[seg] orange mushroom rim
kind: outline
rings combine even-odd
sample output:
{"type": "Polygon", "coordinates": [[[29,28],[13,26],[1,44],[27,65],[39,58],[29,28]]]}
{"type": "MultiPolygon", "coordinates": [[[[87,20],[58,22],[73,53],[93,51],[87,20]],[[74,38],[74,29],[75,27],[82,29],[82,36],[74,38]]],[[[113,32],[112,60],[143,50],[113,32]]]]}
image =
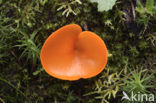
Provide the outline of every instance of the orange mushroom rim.
{"type": "Polygon", "coordinates": [[[103,40],[96,34],[92,32],[88,31],[82,31],[81,27],[79,25],[75,24],[71,24],[64,26],[52,33],[46,40],[42,47],[40,54],[41,63],[44,69],[47,73],[53,77],[64,80],[71,80],[69,81],[77,80],[81,78],[85,79],[93,77],[97,75],[103,71],[107,63],[107,49],[105,44],[103,40]]]}

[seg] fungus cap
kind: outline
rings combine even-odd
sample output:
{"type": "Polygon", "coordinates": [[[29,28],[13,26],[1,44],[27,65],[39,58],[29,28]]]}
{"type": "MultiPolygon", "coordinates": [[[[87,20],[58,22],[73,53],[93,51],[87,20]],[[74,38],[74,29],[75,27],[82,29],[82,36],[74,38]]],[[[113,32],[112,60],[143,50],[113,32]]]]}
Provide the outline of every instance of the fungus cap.
{"type": "Polygon", "coordinates": [[[59,29],[50,35],[45,42],[41,50],[40,57],[43,67],[48,74],[54,77],[65,80],[77,80],[81,78],[90,78],[97,75],[98,74],[103,70],[107,62],[107,49],[102,39],[94,33],[89,31],[86,31],[82,32],[82,30],[80,26],[75,24],[70,24],[65,26],[64,26],[59,29]]]}

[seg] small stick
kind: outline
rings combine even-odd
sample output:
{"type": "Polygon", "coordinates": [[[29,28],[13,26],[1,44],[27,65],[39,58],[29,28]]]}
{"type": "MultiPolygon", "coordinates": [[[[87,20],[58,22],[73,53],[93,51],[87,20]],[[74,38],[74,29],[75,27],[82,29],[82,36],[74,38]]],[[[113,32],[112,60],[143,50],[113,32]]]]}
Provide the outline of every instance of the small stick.
{"type": "Polygon", "coordinates": [[[21,64],[20,60],[18,58],[14,52],[14,51],[11,50],[10,52],[16,59],[19,65],[20,64],[21,64]]]}
{"type": "Polygon", "coordinates": [[[5,103],[3,99],[1,97],[0,100],[2,103],[5,103]]]}
{"type": "Polygon", "coordinates": [[[136,16],[134,4],[133,4],[132,0],[130,0],[131,5],[132,9],[133,18],[134,22],[136,20],[136,16]]]}
{"type": "Polygon", "coordinates": [[[87,24],[84,24],[84,30],[88,31],[88,28],[87,24]]]}

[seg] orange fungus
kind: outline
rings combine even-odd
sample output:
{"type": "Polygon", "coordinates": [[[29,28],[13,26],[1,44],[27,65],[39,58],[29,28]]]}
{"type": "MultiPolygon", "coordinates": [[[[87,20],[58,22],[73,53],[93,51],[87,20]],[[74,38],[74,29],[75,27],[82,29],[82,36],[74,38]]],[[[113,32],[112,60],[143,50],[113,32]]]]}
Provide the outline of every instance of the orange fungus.
{"type": "Polygon", "coordinates": [[[102,39],[94,33],[89,31],[83,31],[82,33],[82,30],[80,26],[75,24],[72,24],[64,26],[56,31],[51,35],[48,37],[43,46],[40,54],[41,62],[46,72],[50,75],[57,78],[65,80],[77,80],[81,78],[89,78],[95,76],[101,72],[104,68],[107,62],[107,49],[102,39]]]}

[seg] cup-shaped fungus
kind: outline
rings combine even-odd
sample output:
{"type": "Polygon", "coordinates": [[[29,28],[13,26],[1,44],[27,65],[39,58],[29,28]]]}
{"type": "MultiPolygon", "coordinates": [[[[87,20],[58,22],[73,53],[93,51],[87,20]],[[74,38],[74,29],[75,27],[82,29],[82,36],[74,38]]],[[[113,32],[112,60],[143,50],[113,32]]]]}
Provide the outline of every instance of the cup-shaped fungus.
{"type": "Polygon", "coordinates": [[[75,24],[72,24],[64,26],[56,31],[51,35],[48,37],[43,46],[40,54],[41,62],[46,72],[50,75],[57,78],[65,80],[77,80],[81,78],[89,78],[95,76],[101,72],[104,68],[107,62],[107,49],[102,39],[94,33],[89,31],[86,31],[82,32],[82,30],[80,26],[75,24]]]}

